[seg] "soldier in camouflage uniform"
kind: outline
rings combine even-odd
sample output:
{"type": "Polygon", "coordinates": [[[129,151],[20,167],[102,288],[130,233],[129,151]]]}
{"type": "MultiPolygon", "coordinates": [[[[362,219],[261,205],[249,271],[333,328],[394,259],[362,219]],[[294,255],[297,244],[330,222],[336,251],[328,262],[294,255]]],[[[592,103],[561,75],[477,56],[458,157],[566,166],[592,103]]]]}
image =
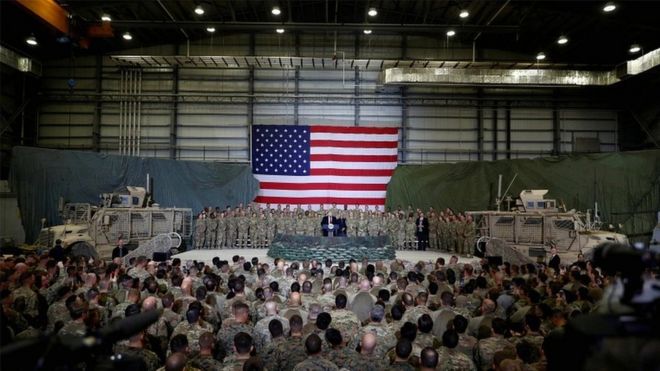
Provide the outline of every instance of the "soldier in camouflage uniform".
{"type": "Polygon", "coordinates": [[[484,339],[479,340],[474,352],[474,359],[477,365],[477,367],[483,370],[490,368],[493,362],[493,357],[496,352],[512,346],[510,342],[503,337],[503,335],[506,330],[506,324],[504,320],[495,317],[492,322],[492,336],[484,339]]]}
{"type": "Polygon", "coordinates": [[[216,244],[218,248],[222,248],[226,247],[227,237],[227,220],[225,212],[220,212],[216,220],[217,222],[217,232],[216,239],[217,243],[216,244]]]}
{"type": "Polygon", "coordinates": [[[395,335],[392,331],[391,327],[387,326],[384,320],[385,314],[385,308],[380,305],[374,305],[370,314],[370,323],[360,329],[359,338],[362,338],[365,334],[369,332],[377,336],[378,341],[374,350],[374,354],[379,357],[384,358],[388,351],[395,346],[397,340],[395,335]]]}
{"type": "Polygon", "coordinates": [[[191,351],[195,352],[199,352],[199,339],[203,333],[213,331],[213,328],[207,323],[201,321],[201,313],[199,309],[192,308],[187,310],[186,315],[186,320],[180,323],[173,329],[172,337],[181,334],[186,335],[191,351]]]}
{"type": "Polygon", "coordinates": [[[270,369],[274,370],[291,371],[299,363],[305,360],[307,356],[306,354],[302,331],[303,325],[302,318],[298,315],[293,315],[290,320],[291,334],[289,338],[278,346],[274,352],[274,360],[270,369]]]}
{"type": "Polygon", "coordinates": [[[116,345],[114,351],[125,356],[130,356],[143,361],[146,367],[145,370],[150,371],[156,371],[160,366],[160,358],[152,351],[144,348],[144,332],[142,331],[131,337],[127,345],[116,345]]]}
{"type": "Polygon", "coordinates": [[[73,300],[69,299],[67,303],[68,308],[70,316],[72,320],[64,325],[57,334],[60,335],[68,335],[80,337],[85,336],[87,332],[87,328],[85,324],[86,315],[86,311],[85,304],[80,297],[75,297],[74,295],[73,300]]]}
{"type": "Polygon", "coordinates": [[[442,346],[438,350],[439,358],[441,361],[436,369],[436,370],[449,371],[476,371],[477,369],[475,364],[471,358],[457,349],[457,346],[459,341],[459,337],[457,332],[453,330],[448,330],[443,334],[442,341],[442,346]]]}
{"type": "Polygon", "coordinates": [[[411,249],[416,250],[416,228],[415,221],[412,216],[409,216],[405,224],[405,245],[407,249],[411,249]]]}
{"type": "Polygon", "coordinates": [[[447,235],[447,224],[445,214],[441,211],[438,217],[438,243],[440,250],[445,252],[448,251],[447,240],[446,233],[447,235]]]}
{"type": "Polygon", "coordinates": [[[257,248],[259,236],[258,235],[258,225],[260,220],[256,213],[253,212],[248,219],[249,233],[249,244],[251,248],[257,248]]]}
{"type": "Polygon", "coordinates": [[[301,212],[296,215],[294,226],[295,235],[301,236],[305,235],[305,221],[303,213],[301,212]]]}
{"type": "Polygon", "coordinates": [[[25,303],[25,310],[22,312],[28,317],[33,319],[37,318],[38,314],[38,303],[37,294],[32,289],[35,279],[34,274],[30,272],[25,272],[20,275],[19,280],[21,286],[13,291],[12,295],[14,302],[19,298],[23,298],[25,303]]]}
{"type": "Polygon", "coordinates": [[[271,246],[270,245],[275,237],[277,230],[276,220],[278,219],[278,216],[270,210],[267,210],[266,215],[266,224],[267,246],[271,246]]]}
{"type": "Polygon", "coordinates": [[[377,339],[375,335],[369,332],[364,334],[361,338],[360,344],[361,350],[357,358],[349,361],[347,363],[344,367],[351,370],[372,371],[380,371],[385,369],[387,365],[386,359],[375,355],[373,352],[377,344],[377,339]]]}
{"type": "Polygon", "coordinates": [[[434,250],[439,249],[437,236],[438,232],[438,220],[437,216],[434,212],[430,212],[428,216],[429,228],[429,247],[434,250]]]}
{"type": "Polygon", "coordinates": [[[234,354],[233,343],[234,336],[240,332],[244,332],[248,334],[253,334],[254,328],[252,324],[249,321],[250,307],[245,303],[240,301],[234,303],[232,306],[233,316],[235,317],[223,321],[221,329],[217,333],[216,338],[222,342],[226,354],[234,354]]]}
{"type": "Polygon", "coordinates": [[[378,215],[374,213],[369,217],[367,227],[367,232],[369,236],[378,236],[378,233],[380,228],[379,224],[379,219],[380,219],[378,215]]]}
{"type": "Polygon", "coordinates": [[[310,334],[305,341],[305,347],[307,355],[306,359],[295,366],[293,370],[296,371],[338,371],[338,367],[332,362],[326,359],[321,356],[322,346],[322,339],[316,334],[310,334]]]}
{"type": "Polygon", "coordinates": [[[206,232],[205,214],[200,213],[197,219],[195,224],[194,241],[194,247],[197,249],[202,249],[204,245],[206,232]]]}
{"type": "Polygon", "coordinates": [[[241,211],[238,217],[236,217],[237,230],[238,234],[237,240],[238,248],[242,249],[247,248],[249,235],[248,236],[249,231],[250,223],[249,219],[243,210],[241,211]]]}
{"type": "Polygon", "coordinates": [[[456,252],[456,221],[454,217],[450,215],[448,222],[446,226],[447,227],[446,231],[447,245],[447,252],[456,252]]]}
{"type": "MultiPolygon", "coordinates": [[[[249,333],[243,332],[237,332],[228,342],[234,351],[225,358],[223,364],[222,371],[242,371],[245,363],[251,356],[250,354],[253,349],[252,339],[249,333]]],[[[222,339],[223,343],[227,339],[222,339]]]]}
{"type": "Polygon", "coordinates": [[[211,212],[210,217],[206,221],[206,225],[205,242],[204,246],[208,249],[212,249],[216,248],[216,239],[217,235],[218,225],[215,212],[211,212]]]}
{"type": "Polygon", "coordinates": [[[356,227],[356,235],[360,237],[364,237],[367,236],[368,232],[368,222],[369,222],[367,218],[366,213],[362,212],[359,212],[359,219],[357,219],[355,225],[356,223],[355,229],[356,227]]]}
{"type": "Polygon", "coordinates": [[[239,213],[238,209],[234,209],[236,210],[230,212],[227,216],[227,240],[226,244],[228,248],[233,248],[236,246],[237,238],[237,224],[239,213]]]}
{"type": "Polygon", "coordinates": [[[304,227],[305,231],[304,234],[308,236],[315,236],[318,218],[317,217],[313,211],[309,210],[305,212],[305,219],[304,217],[305,223],[304,227]]]}
{"type": "Polygon", "coordinates": [[[335,299],[335,309],[330,313],[332,318],[331,326],[341,332],[342,336],[346,341],[349,347],[354,347],[359,329],[361,324],[355,313],[346,309],[347,297],[343,294],[338,294],[335,299]]]}
{"type": "Polygon", "coordinates": [[[210,332],[205,332],[200,336],[199,340],[199,344],[200,352],[193,357],[188,364],[201,370],[219,370],[223,368],[223,363],[213,358],[213,352],[215,344],[215,340],[213,334],[210,332]]]}

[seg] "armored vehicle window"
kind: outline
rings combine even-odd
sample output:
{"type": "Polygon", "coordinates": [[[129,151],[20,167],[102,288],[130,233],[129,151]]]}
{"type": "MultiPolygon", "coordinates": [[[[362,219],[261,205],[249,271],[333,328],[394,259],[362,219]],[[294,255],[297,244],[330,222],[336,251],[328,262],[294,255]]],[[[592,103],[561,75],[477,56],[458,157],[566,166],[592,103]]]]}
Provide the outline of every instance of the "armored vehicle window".
{"type": "Polygon", "coordinates": [[[527,218],[524,223],[524,224],[531,225],[537,225],[542,224],[542,218],[527,218]]]}
{"type": "Polygon", "coordinates": [[[527,201],[527,208],[534,208],[535,203],[533,201],[529,201],[528,203],[527,201]]]}
{"type": "Polygon", "coordinates": [[[542,209],[546,207],[545,202],[542,201],[537,203],[537,207],[542,209]]]}
{"type": "Polygon", "coordinates": [[[555,227],[559,229],[572,230],[574,230],[574,224],[573,220],[567,219],[563,220],[555,220],[554,223],[555,227]]]}
{"type": "Polygon", "coordinates": [[[137,205],[135,206],[139,205],[139,197],[132,197],[132,201],[133,205],[137,205]]]}
{"type": "Polygon", "coordinates": [[[497,219],[496,224],[504,224],[509,225],[513,224],[514,219],[513,217],[505,216],[497,219]]]}

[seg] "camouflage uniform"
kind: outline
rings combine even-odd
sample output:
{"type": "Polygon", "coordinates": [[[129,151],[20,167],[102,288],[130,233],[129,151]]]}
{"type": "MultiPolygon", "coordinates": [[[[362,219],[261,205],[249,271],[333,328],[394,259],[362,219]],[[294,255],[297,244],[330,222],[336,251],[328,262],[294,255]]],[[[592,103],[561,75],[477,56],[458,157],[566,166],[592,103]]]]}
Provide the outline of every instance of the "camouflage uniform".
{"type": "Polygon", "coordinates": [[[369,236],[378,236],[378,233],[380,229],[379,220],[378,216],[374,215],[373,215],[369,218],[367,226],[367,232],[369,236]]]}
{"type": "Polygon", "coordinates": [[[429,247],[432,249],[437,250],[439,247],[438,241],[437,237],[439,224],[438,223],[438,219],[435,215],[431,214],[428,219],[429,225],[429,247]]]}
{"type": "Polygon", "coordinates": [[[315,213],[311,212],[305,219],[305,230],[304,234],[308,236],[315,236],[318,218],[316,217],[315,213]]]}
{"type": "Polygon", "coordinates": [[[348,346],[353,346],[357,339],[357,335],[361,325],[360,321],[352,311],[344,309],[335,309],[330,314],[332,319],[331,326],[340,331],[345,342],[347,342],[348,346]]]}
{"type": "Polygon", "coordinates": [[[235,213],[231,213],[233,214],[227,217],[227,239],[226,244],[227,248],[235,248],[237,241],[237,233],[238,215],[235,213]]]}
{"type": "Polygon", "coordinates": [[[223,364],[222,370],[225,371],[241,371],[243,370],[243,366],[245,362],[247,359],[237,359],[235,355],[233,354],[228,356],[224,359],[223,364]]]}
{"type": "Polygon", "coordinates": [[[280,345],[287,342],[287,339],[282,336],[273,339],[267,343],[261,348],[257,348],[257,352],[263,363],[265,369],[270,370],[276,370],[275,365],[275,352],[280,345]]]}
{"type": "Polygon", "coordinates": [[[304,341],[302,337],[291,337],[277,346],[274,357],[274,366],[272,370],[290,371],[299,363],[303,361],[307,358],[304,341]]]}
{"type": "Polygon", "coordinates": [[[236,225],[237,223],[237,229],[238,235],[237,240],[238,248],[247,248],[248,241],[249,235],[248,236],[250,223],[249,218],[242,213],[239,217],[235,218],[237,219],[236,225]]]}
{"type": "Polygon", "coordinates": [[[83,322],[73,321],[65,324],[64,327],[59,330],[58,335],[66,335],[77,336],[81,337],[86,335],[87,330],[86,326],[83,322]]]}
{"type": "Polygon", "coordinates": [[[387,365],[386,359],[381,357],[377,357],[374,355],[369,355],[369,356],[358,353],[357,357],[349,359],[343,367],[351,370],[368,371],[380,371],[386,368],[388,364],[387,365]]]}
{"type": "Polygon", "coordinates": [[[417,324],[418,320],[423,314],[427,314],[433,318],[433,313],[427,306],[423,305],[418,305],[406,311],[401,319],[402,323],[408,322],[412,322],[413,324],[417,324]]]}
{"type": "Polygon", "coordinates": [[[267,244],[269,247],[275,237],[276,233],[276,220],[279,219],[270,212],[268,212],[266,216],[266,230],[267,240],[267,244]]]}
{"type": "Polygon", "coordinates": [[[227,355],[234,354],[233,343],[235,335],[240,332],[244,332],[252,336],[254,332],[254,328],[252,324],[248,323],[244,324],[236,322],[232,320],[228,320],[222,324],[221,328],[216,335],[216,339],[220,340],[222,344],[227,355]]]}
{"type": "Polygon", "coordinates": [[[201,370],[207,371],[220,370],[223,368],[223,363],[215,359],[210,355],[204,355],[198,354],[187,363],[191,366],[195,367],[201,370]]]}
{"type": "Polygon", "coordinates": [[[474,353],[474,349],[478,342],[478,340],[474,337],[464,333],[459,335],[459,341],[457,346],[455,349],[460,352],[461,352],[467,356],[472,360],[474,353]]]}
{"type": "Polygon", "coordinates": [[[226,241],[227,220],[222,212],[216,218],[217,227],[216,231],[215,242],[216,240],[215,247],[217,248],[221,248],[225,247],[226,241]]]}
{"type": "Polygon", "coordinates": [[[324,357],[332,362],[340,368],[345,368],[348,363],[354,363],[359,354],[355,350],[348,347],[349,346],[343,346],[345,347],[332,348],[325,352],[324,357]]]}
{"type": "Polygon", "coordinates": [[[47,313],[48,324],[47,327],[47,332],[50,332],[54,330],[54,327],[57,322],[60,321],[64,324],[68,323],[71,319],[69,311],[63,299],[49,306],[47,313]]]}
{"type": "Polygon", "coordinates": [[[407,222],[405,224],[405,246],[406,244],[408,249],[416,249],[415,243],[416,239],[416,226],[413,219],[409,218],[407,222]]]}
{"type": "Polygon", "coordinates": [[[457,221],[449,221],[447,224],[446,234],[447,238],[447,252],[457,252],[456,247],[456,235],[457,231],[456,226],[457,221]]]}
{"type": "Polygon", "coordinates": [[[218,226],[217,220],[215,216],[206,219],[207,226],[206,233],[206,240],[205,247],[208,249],[212,249],[216,248],[216,241],[218,226]]]}
{"type": "Polygon", "coordinates": [[[398,218],[396,224],[395,233],[398,245],[394,247],[397,248],[401,249],[405,248],[406,238],[405,228],[406,226],[405,221],[406,220],[401,217],[398,218]]]}
{"type": "Polygon", "coordinates": [[[35,319],[38,315],[38,303],[37,294],[31,289],[25,286],[21,286],[13,291],[12,295],[15,301],[21,297],[25,297],[25,309],[24,314],[25,314],[35,319]]]}
{"type": "Polygon", "coordinates": [[[376,355],[384,358],[389,350],[395,346],[396,346],[397,339],[394,332],[391,331],[391,328],[384,323],[370,323],[360,329],[358,338],[361,339],[365,333],[371,332],[376,336],[377,340],[376,347],[373,352],[375,356],[376,355]]]}
{"type": "Polygon", "coordinates": [[[332,362],[328,360],[317,355],[309,356],[309,357],[295,366],[293,370],[296,371],[339,371],[338,367],[332,362]]]}
{"type": "Polygon", "coordinates": [[[462,220],[458,220],[455,225],[456,231],[456,250],[458,254],[464,255],[466,254],[465,247],[465,222],[462,220]]]}
{"type": "Polygon", "coordinates": [[[360,215],[359,220],[358,218],[355,224],[356,224],[356,232],[357,236],[362,237],[367,236],[368,226],[368,220],[365,215],[365,214],[361,212],[360,215]]]}
{"type": "Polygon", "coordinates": [[[183,334],[187,337],[190,349],[193,352],[199,352],[199,339],[203,333],[213,331],[212,327],[206,323],[203,326],[199,323],[195,323],[191,324],[186,321],[179,323],[172,333],[172,337],[177,336],[175,335],[183,334]]]}
{"type": "Polygon", "coordinates": [[[279,320],[282,324],[284,334],[288,334],[290,329],[289,323],[288,319],[278,315],[273,315],[262,318],[258,321],[254,327],[253,334],[253,342],[257,350],[261,349],[267,345],[271,340],[271,335],[269,329],[269,324],[271,320],[275,319],[279,320]]]}
{"type": "Polygon", "coordinates": [[[115,353],[119,353],[123,355],[127,355],[133,357],[138,358],[144,361],[147,371],[153,371],[157,370],[160,366],[160,360],[157,355],[153,352],[147,349],[130,347],[126,346],[121,346],[119,345],[115,347],[115,353]]]}
{"type": "Polygon", "coordinates": [[[196,220],[194,234],[194,246],[196,249],[200,249],[204,246],[206,230],[207,225],[206,227],[205,219],[204,219],[200,217],[196,220]]]}
{"type": "Polygon", "coordinates": [[[438,349],[439,360],[441,360],[435,370],[448,371],[476,371],[477,369],[472,359],[466,355],[461,352],[454,349],[450,349],[446,347],[441,347],[438,349]]]}
{"type": "Polygon", "coordinates": [[[298,214],[296,219],[295,220],[295,234],[301,236],[305,235],[305,223],[306,225],[305,220],[302,214],[298,214]]]}
{"type": "Polygon", "coordinates": [[[512,346],[509,342],[501,336],[495,336],[480,340],[479,341],[475,349],[474,355],[474,359],[478,367],[483,370],[490,368],[493,362],[493,357],[496,352],[501,350],[508,346],[512,346]]]}
{"type": "Polygon", "coordinates": [[[408,361],[404,361],[406,362],[395,362],[390,365],[385,369],[388,371],[414,371],[415,367],[411,365],[408,361]]]}
{"type": "Polygon", "coordinates": [[[469,255],[473,252],[475,244],[476,232],[476,227],[474,222],[464,223],[464,233],[465,237],[464,242],[464,249],[465,253],[469,255]]]}

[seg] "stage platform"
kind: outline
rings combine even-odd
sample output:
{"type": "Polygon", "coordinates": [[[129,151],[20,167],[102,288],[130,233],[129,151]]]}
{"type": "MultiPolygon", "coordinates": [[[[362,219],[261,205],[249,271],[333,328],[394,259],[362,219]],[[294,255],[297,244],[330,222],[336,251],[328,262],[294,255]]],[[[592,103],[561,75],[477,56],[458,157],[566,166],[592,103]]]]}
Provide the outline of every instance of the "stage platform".
{"type": "MultiPolygon", "coordinates": [[[[202,250],[192,250],[171,256],[174,258],[180,258],[183,262],[195,260],[204,262],[210,264],[214,257],[218,257],[222,260],[226,260],[231,261],[231,258],[236,255],[242,256],[248,259],[255,257],[259,258],[259,261],[272,263],[274,259],[268,256],[267,257],[268,249],[206,249],[202,250]]],[[[434,261],[439,257],[443,257],[448,264],[451,254],[435,251],[396,250],[396,258],[413,262],[422,261],[434,261]]],[[[469,258],[459,257],[459,263],[471,263],[478,260],[478,258],[469,258]]]]}

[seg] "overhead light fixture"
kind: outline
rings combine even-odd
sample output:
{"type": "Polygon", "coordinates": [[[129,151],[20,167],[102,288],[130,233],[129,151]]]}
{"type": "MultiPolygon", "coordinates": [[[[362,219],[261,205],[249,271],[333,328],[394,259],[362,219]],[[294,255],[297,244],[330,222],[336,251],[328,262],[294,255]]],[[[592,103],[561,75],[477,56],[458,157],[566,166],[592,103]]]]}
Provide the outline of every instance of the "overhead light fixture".
{"type": "Polygon", "coordinates": [[[271,11],[272,14],[277,16],[281,14],[281,10],[278,6],[274,6],[271,11]]]}
{"type": "Polygon", "coordinates": [[[546,57],[546,55],[542,52],[541,52],[536,55],[536,60],[540,61],[545,59],[546,57]]]}
{"type": "Polygon", "coordinates": [[[465,18],[469,17],[469,11],[465,9],[464,9],[460,11],[459,16],[459,17],[464,19],[465,18]]]}
{"type": "Polygon", "coordinates": [[[375,17],[378,13],[377,9],[373,7],[369,8],[369,9],[367,14],[372,17],[375,17]]]}
{"type": "Polygon", "coordinates": [[[282,34],[286,31],[282,28],[278,28],[277,30],[276,28],[276,32],[279,34],[282,34]]]}
{"type": "Polygon", "coordinates": [[[448,30],[446,33],[446,34],[448,37],[452,37],[455,36],[456,33],[455,30],[448,30]]]}
{"type": "Polygon", "coordinates": [[[101,21],[106,22],[111,22],[111,16],[107,14],[103,14],[101,17],[101,21]]]}
{"type": "Polygon", "coordinates": [[[612,2],[608,2],[604,5],[603,10],[605,12],[611,12],[615,10],[616,9],[616,5],[612,2]]]}
{"type": "Polygon", "coordinates": [[[370,29],[367,29],[363,30],[363,33],[367,35],[371,34],[372,32],[372,30],[370,29]]]}
{"type": "Polygon", "coordinates": [[[568,42],[568,38],[564,35],[562,35],[558,38],[557,42],[559,45],[563,45],[567,43],[568,42]]]}
{"type": "Polygon", "coordinates": [[[27,37],[25,41],[26,41],[27,44],[31,46],[35,46],[39,44],[38,43],[36,37],[34,35],[30,35],[32,36],[27,37]]]}
{"type": "Polygon", "coordinates": [[[203,15],[205,12],[205,11],[201,5],[197,5],[194,10],[195,14],[199,15],[203,15]]]}
{"type": "Polygon", "coordinates": [[[128,32],[126,32],[122,35],[123,39],[128,40],[132,40],[133,36],[128,32]]]}
{"type": "Polygon", "coordinates": [[[630,46],[629,53],[633,54],[637,53],[641,51],[641,46],[638,44],[634,44],[630,46]]]}
{"type": "Polygon", "coordinates": [[[211,27],[207,27],[206,30],[206,31],[210,33],[214,33],[216,31],[215,27],[209,26],[211,27]]]}

